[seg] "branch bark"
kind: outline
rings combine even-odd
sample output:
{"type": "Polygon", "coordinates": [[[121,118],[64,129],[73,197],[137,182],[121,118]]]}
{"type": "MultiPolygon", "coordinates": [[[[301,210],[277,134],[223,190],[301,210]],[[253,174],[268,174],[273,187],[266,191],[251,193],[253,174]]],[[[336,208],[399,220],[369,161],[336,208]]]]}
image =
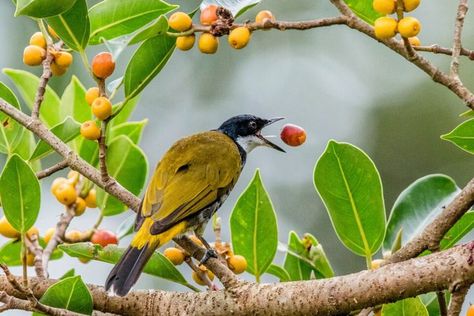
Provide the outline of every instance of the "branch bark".
{"type": "Polygon", "coordinates": [[[459,58],[462,46],[461,39],[462,31],[466,14],[468,9],[468,5],[467,0],[460,0],[458,7],[453,40],[452,58],[450,72],[451,77],[455,79],[459,80],[459,58]]]}
{"type": "MultiPolygon", "coordinates": [[[[195,293],[191,292],[182,293],[161,291],[140,290],[131,292],[124,298],[111,296],[101,287],[94,285],[88,285],[94,300],[94,309],[99,311],[127,315],[177,315],[181,314],[204,315],[247,315],[251,314],[294,315],[334,315],[394,301],[428,292],[445,290],[451,288],[455,282],[474,283],[473,243],[471,243],[427,256],[384,266],[376,270],[366,271],[328,279],[280,283],[274,284],[241,283],[226,290],[195,293]]],[[[36,297],[40,297],[55,280],[42,280],[31,277],[29,281],[36,297]]],[[[9,284],[5,277],[0,277],[0,290],[21,299],[25,298],[9,284]]]]}

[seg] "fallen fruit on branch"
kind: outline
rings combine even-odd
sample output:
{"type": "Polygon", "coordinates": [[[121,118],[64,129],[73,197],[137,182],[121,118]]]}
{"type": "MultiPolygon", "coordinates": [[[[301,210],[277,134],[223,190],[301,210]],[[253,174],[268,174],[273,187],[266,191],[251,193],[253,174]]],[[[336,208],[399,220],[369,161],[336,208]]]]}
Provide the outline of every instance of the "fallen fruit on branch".
{"type": "Polygon", "coordinates": [[[189,15],[183,12],[177,12],[173,14],[172,14],[169,19],[168,21],[169,27],[179,32],[183,32],[189,30],[192,26],[192,20],[189,15]]]}
{"type": "Polygon", "coordinates": [[[118,239],[116,235],[112,232],[107,230],[97,230],[92,236],[91,241],[92,243],[102,245],[100,246],[105,247],[110,244],[118,244],[118,239]]]}
{"type": "Polygon", "coordinates": [[[241,49],[243,48],[247,45],[250,40],[251,35],[249,29],[245,27],[237,27],[231,31],[228,37],[228,41],[231,46],[236,49],[241,49]]]}
{"type": "Polygon", "coordinates": [[[91,65],[93,74],[98,78],[103,79],[105,79],[109,77],[114,72],[115,68],[115,62],[111,53],[107,52],[101,52],[94,57],[91,65]]]}
{"type": "Polygon", "coordinates": [[[285,124],[280,134],[280,138],[281,138],[283,142],[290,146],[299,146],[305,142],[306,138],[306,133],[304,129],[303,128],[293,124],[285,124]]]}
{"type": "Polygon", "coordinates": [[[202,53],[209,54],[213,54],[217,51],[219,43],[218,38],[209,33],[204,33],[200,35],[198,45],[199,49],[202,53]]]}
{"type": "Polygon", "coordinates": [[[89,140],[97,140],[100,138],[101,132],[100,128],[96,125],[95,121],[91,120],[85,122],[81,125],[80,132],[83,137],[89,140]]]}
{"type": "Polygon", "coordinates": [[[374,28],[375,36],[379,39],[388,39],[396,35],[397,29],[397,22],[394,18],[388,17],[381,17],[377,19],[376,19],[374,23],[374,28]]]}

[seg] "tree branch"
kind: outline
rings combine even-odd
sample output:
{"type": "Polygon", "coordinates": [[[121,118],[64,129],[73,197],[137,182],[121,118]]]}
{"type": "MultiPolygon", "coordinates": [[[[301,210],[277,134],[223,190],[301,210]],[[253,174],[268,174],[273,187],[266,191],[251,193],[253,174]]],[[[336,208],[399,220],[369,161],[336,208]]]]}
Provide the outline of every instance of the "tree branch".
{"type": "Polygon", "coordinates": [[[68,161],[66,160],[62,160],[64,161],[59,162],[52,166],[36,173],[36,175],[38,179],[42,179],[51,175],[59,171],[68,167],[68,161]]]}
{"type": "Polygon", "coordinates": [[[454,289],[452,292],[451,300],[449,305],[448,316],[457,316],[460,314],[464,300],[469,289],[469,285],[463,284],[465,285],[460,285],[459,287],[454,289]]]}
{"type": "Polygon", "coordinates": [[[40,79],[39,85],[37,89],[33,105],[31,116],[34,119],[39,119],[40,107],[43,101],[46,88],[48,82],[52,75],[51,66],[54,56],[52,53],[53,46],[48,45],[46,49],[46,57],[42,64],[43,66],[43,72],[40,79]]]}
{"type": "MultiPolygon", "coordinates": [[[[184,293],[146,290],[133,291],[123,298],[109,295],[101,286],[88,285],[93,297],[95,310],[126,315],[176,315],[181,314],[206,315],[227,315],[231,313],[235,315],[245,315],[261,313],[280,315],[296,314],[329,315],[345,313],[362,308],[391,302],[429,292],[444,290],[453,286],[453,280],[461,280],[466,284],[474,283],[474,266],[472,262],[473,251],[472,243],[437,253],[403,262],[387,265],[375,270],[361,272],[329,279],[276,283],[278,284],[261,284],[245,282],[228,290],[195,293],[189,292],[184,293]]],[[[36,278],[30,278],[30,283],[36,297],[40,297],[55,280],[40,280],[36,278]]],[[[0,290],[19,298],[25,298],[13,288],[4,277],[0,277],[0,290]]]]}
{"type": "Polygon", "coordinates": [[[455,30],[453,40],[452,58],[450,70],[450,74],[452,78],[459,80],[459,58],[462,46],[461,41],[461,37],[465,16],[468,9],[468,5],[467,0],[460,0],[458,8],[455,26],[455,30]]]}
{"type": "MultiPolygon", "coordinates": [[[[414,49],[418,51],[434,53],[435,54],[443,54],[451,56],[453,55],[453,50],[449,48],[441,47],[440,45],[434,44],[435,45],[425,46],[414,46],[414,49]]],[[[463,48],[461,48],[460,55],[468,57],[470,60],[474,60],[474,51],[463,48]]]]}
{"type": "Polygon", "coordinates": [[[40,245],[38,240],[38,236],[36,234],[31,236],[27,236],[26,240],[26,244],[29,252],[31,252],[34,256],[34,264],[36,275],[40,278],[45,278],[45,274],[44,271],[42,258],[43,252],[43,250],[40,245]]]}
{"type": "Polygon", "coordinates": [[[60,219],[58,222],[54,233],[43,252],[42,262],[44,271],[48,274],[48,264],[51,256],[54,251],[59,244],[63,243],[65,232],[70,223],[74,217],[73,211],[68,209],[67,210],[66,214],[61,214],[60,219]]]}

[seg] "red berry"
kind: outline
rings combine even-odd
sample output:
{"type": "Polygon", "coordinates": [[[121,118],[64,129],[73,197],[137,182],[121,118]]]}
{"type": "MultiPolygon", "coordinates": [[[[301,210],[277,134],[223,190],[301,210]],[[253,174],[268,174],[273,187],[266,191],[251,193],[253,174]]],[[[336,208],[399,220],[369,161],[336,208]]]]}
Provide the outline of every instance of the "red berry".
{"type": "Polygon", "coordinates": [[[91,243],[102,245],[100,246],[104,247],[110,244],[118,244],[118,240],[117,236],[113,232],[106,230],[97,230],[93,235],[91,239],[91,243]]]}
{"type": "Polygon", "coordinates": [[[101,52],[94,57],[91,65],[93,74],[97,77],[102,79],[106,79],[108,77],[114,72],[115,66],[115,62],[111,53],[107,52],[101,52]]]}
{"type": "Polygon", "coordinates": [[[280,134],[281,139],[288,145],[291,146],[299,146],[303,144],[305,142],[306,138],[306,133],[304,129],[303,128],[293,124],[286,124],[283,128],[280,134]]]}
{"type": "Polygon", "coordinates": [[[211,4],[203,9],[201,12],[200,19],[201,24],[204,25],[210,25],[214,22],[218,20],[218,17],[216,12],[218,7],[217,5],[213,5],[211,4]]]}

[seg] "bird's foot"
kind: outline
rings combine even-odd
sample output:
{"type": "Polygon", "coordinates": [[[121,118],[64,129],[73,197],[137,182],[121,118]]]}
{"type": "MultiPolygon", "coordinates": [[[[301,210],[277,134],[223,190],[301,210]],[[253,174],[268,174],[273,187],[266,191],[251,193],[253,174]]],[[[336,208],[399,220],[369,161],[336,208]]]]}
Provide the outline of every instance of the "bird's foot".
{"type": "Polygon", "coordinates": [[[199,262],[200,265],[205,263],[205,262],[211,258],[218,258],[218,254],[217,253],[214,249],[210,248],[208,249],[206,249],[206,251],[204,255],[199,262]]]}

